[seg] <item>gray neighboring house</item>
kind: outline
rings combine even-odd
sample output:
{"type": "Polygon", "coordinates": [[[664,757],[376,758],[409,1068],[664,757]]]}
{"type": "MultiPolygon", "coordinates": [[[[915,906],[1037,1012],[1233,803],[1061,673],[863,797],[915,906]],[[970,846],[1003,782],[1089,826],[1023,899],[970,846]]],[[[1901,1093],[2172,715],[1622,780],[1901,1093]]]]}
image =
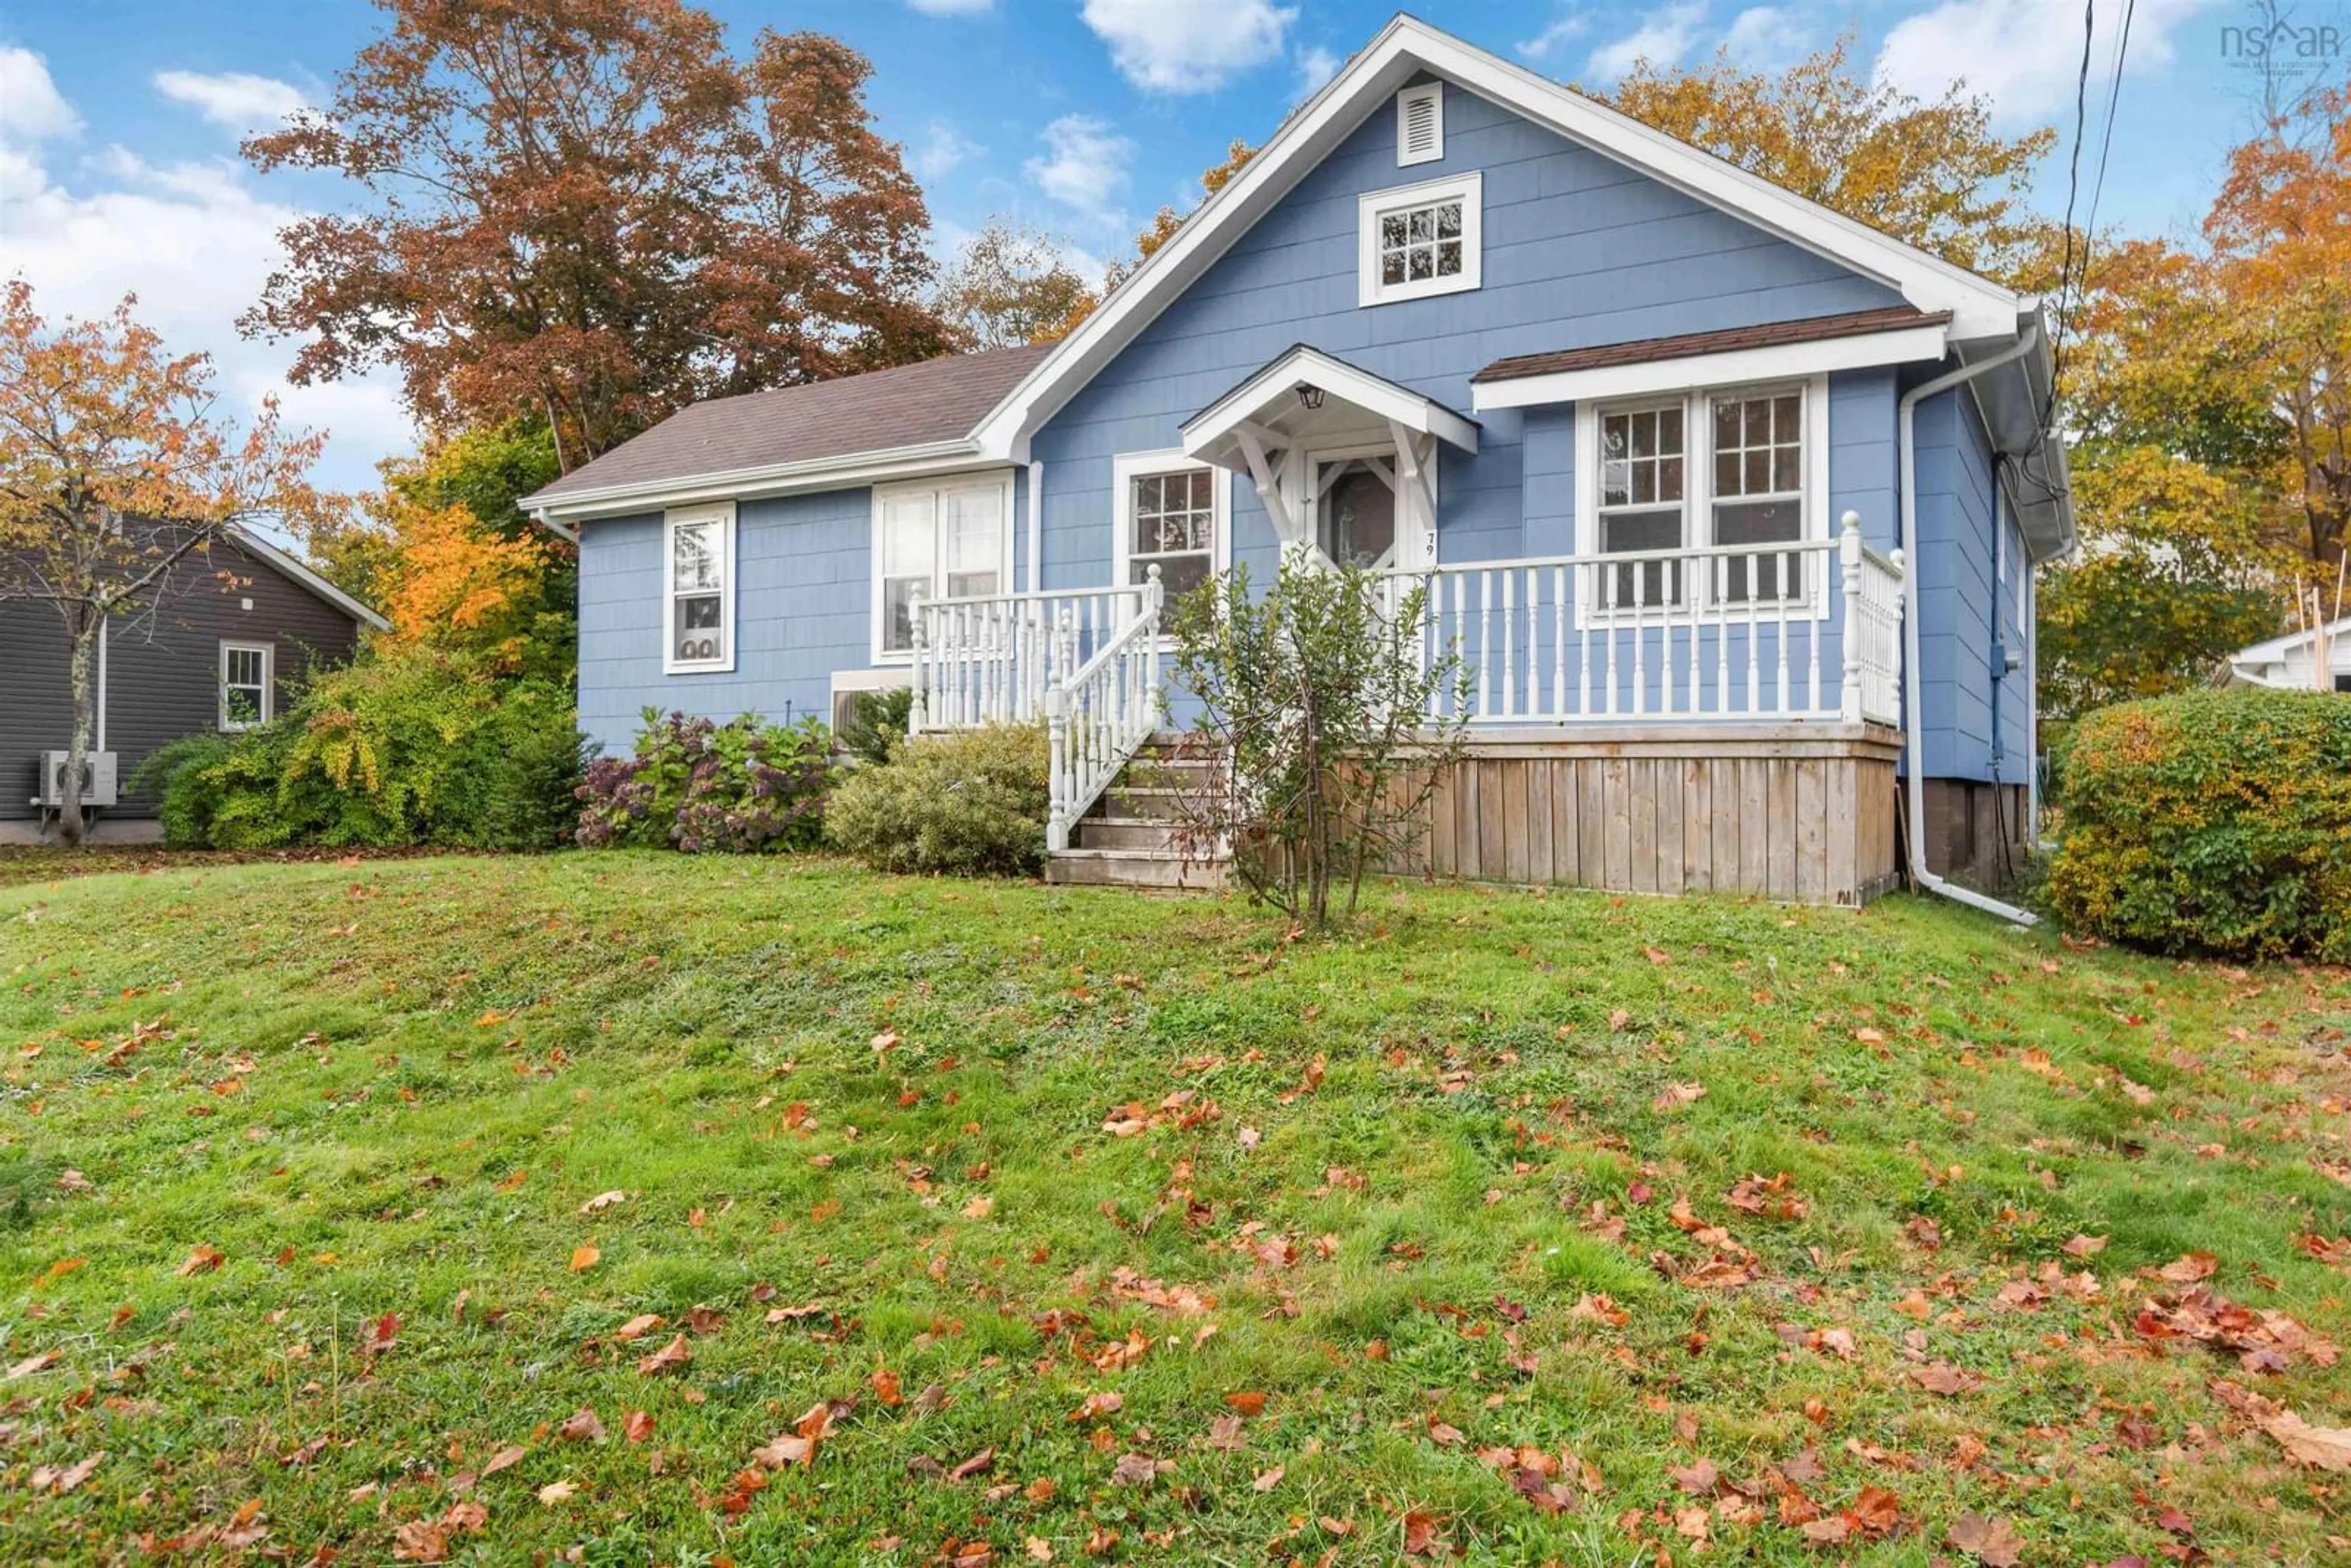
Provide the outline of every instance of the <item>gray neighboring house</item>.
{"type": "MultiPolygon", "coordinates": [[[[163,744],[198,731],[241,728],[277,716],[308,669],[343,664],[356,652],[364,628],[384,629],[384,618],[256,533],[238,529],[233,538],[182,563],[156,609],[110,621],[101,646],[94,752],[111,758],[117,799],[90,811],[93,841],[149,841],[160,836],[154,793],[132,793],[133,774],[163,744]]],[[[11,676],[0,695],[0,843],[38,841],[53,825],[55,810],[43,805],[42,756],[68,747],[72,716],[67,638],[56,609],[43,601],[0,601],[0,664],[11,676]]]]}

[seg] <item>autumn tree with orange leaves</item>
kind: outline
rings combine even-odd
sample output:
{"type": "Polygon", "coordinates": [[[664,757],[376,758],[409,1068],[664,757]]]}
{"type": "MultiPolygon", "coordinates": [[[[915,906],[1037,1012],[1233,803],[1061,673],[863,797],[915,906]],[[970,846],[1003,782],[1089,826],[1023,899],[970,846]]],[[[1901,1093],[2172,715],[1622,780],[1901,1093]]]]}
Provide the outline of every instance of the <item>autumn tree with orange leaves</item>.
{"type": "Polygon", "coordinates": [[[2286,627],[2291,595],[2304,583],[2335,584],[2351,528],[2351,97],[2340,90],[2312,95],[2296,112],[2235,150],[2196,247],[2147,238],[2096,246],[2071,316],[2064,376],[2076,506],[2086,544],[2080,557],[2050,571],[2043,587],[2043,706],[2059,716],[2124,697],[2155,695],[2201,682],[2229,653],[2286,627]]]}
{"type": "Polygon", "coordinates": [[[305,385],[392,365],[421,420],[439,429],[485,428],[531,416],[549,424],[568,471],[695,400],[817,380],[931,357],[947,344],[924,294],[933,277],[922,193],[865,106],[869,62],[836,40],[814,33],[758,33],[746,59],[730,57],[719,22],[678,0],[381,0],[390,26],[339,76],[332,101],[245,144],[257,168],[339,172],[373,199],[360,212],[308,217],[282,233],[288,258],[242,324],[250,334],[299,340],[291,379],[305,385]]]}
{"type": "Polygon", "coordinates": [[[11,283],[0,309],[0,599],[44,602],[57,613],[68,646],[72,711],[60,828],[69,845],[81,841],[84,771],[94,737],[99,648],[106,625],[150,625],[175,595],[233,591],[242,580],[212,560],[212,550],[240,523],[264,517],[298,535],[336,508],[307,478],[323,445],[323,434],[284,432],[274,399],[243,432],[216,413],[208,356],[167,354],[158,333],[136,322],[129,297],[106,319],[50,326],[37,312],[29,284],[11,283]]]}
{"type": "Polygon", "coordinates": [[[1957,82],[1933,102],[1851,73],[1851,33],[1780,73],[1744,71],[1724,55],[1694,70],[1662,68],[1644,58],[1601,100],[1641,121],[1796,193],[1955,263],[2011,284],[2045,267],[2045,240],[2055,225],[2032,213],[2027,202],[2034,166],[2054,143],[2055,131],[2043,127],[2009,139],[1992,133],[1992,99],[1957,82]]]}

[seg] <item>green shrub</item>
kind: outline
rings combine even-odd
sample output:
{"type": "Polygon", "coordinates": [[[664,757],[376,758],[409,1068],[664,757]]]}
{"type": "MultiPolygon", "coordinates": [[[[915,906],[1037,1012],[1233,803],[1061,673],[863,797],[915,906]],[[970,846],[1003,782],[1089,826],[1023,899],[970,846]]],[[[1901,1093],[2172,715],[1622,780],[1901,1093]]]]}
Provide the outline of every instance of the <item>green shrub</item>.
{"type": "Polygon", "coordinates": [[[582,745],[568,694],[549,682],[496,679],[473,659],[412,647],[365,659],[317,678],[280,719],[234,737],[194,737],[162,750],[141,773],[162,783],[161,819],[168,842],[189,847],[261,849],[298,846],[544,849],[561,841],[557,830],[573,817],[582,745]]]}
{"type": "Polygon", "coordinates": [[[724,723],[645,708],[634,755],[625,759],[600,759],[590,764],[578,793],[582,800],[576,840],[584,847],[673,847],[687,852],[737,852],[814,847],[820,837],[825,795],[831,784],[829,732],[812,717],[790,726],[768,726],[751,715],[724,723]]]}
{"type": "Polygon", "coordinates": [[[841,748],[858,760],[877,766],[887,762],[895,745],[907,735],[914,691],[910,685],[859,694],[852,703],[850,717],[838,734],[841,748]]]}
{"type": "Polygon", "coordinates": [[[996,726],[967,732],[898,741],[884,765],[853,770],[839,783],[827,812],[826,835],[835,845],[875,869],[896,873],[1018,875],[1034,873],[1042,863],[1050,804],[1049,759],[1045,734],[1040,727],[996,726]]]}
{"type": "Polygon", "coordinates": [[[2065,818],[2063,842],[2049,872],[2048,896],[2072,928],[2165,952],[2201,951],[2237,957],[2312,956],[2351,962],[2351,702],[2332,694],[2238,690],[2188,694],[2104,708],[2079,720],[2058,758],[2057,782],[2065,818]]]}

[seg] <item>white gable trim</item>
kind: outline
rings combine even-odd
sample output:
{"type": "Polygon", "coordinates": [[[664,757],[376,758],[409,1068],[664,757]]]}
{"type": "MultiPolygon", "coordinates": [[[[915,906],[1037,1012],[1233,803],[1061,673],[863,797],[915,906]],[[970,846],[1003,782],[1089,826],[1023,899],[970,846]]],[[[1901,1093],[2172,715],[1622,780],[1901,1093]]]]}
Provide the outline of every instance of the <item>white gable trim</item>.
{"type": "Polygon", "coordinates": [[[1300,383],[1311,383],[1327,393],[1416,434],[1434,435],[1469,454],[1478,451],[1479,428],[1476,423],[1416,392],[1364,371],[1310,346],[1299,345],[1280,356],[1181,425],[1185,453],[1196,458],[1249,422],[1264,402],[1300,383]]]}
{"type": "MultiPolygon", "coordinates": [[[[2289,653],[2312,643],[2314,632],[2306,626],[2301,630],[2248,646],[2231,656],[2231,663],[2259,663],[2279,659],[2289,653]]],[[[2351,615],[2327,622],[2330,638],[2351,638],[2351,615]]]]}
{"type": "Polygon", "coordinates": [[[1633,396],[1780,379],[1810,378],[1832,371],[1920,361],[1939,361],[1947,350],[1944,326],[1936,324],[1838,339],[1740,350],[1519,377],[1475,384],[1472,405],[1475,412],[1633,396]]]}
{"type": "Polygon", "coordinates": [[[317,597],[356,620],[381,631],[389,629],[390,623],[383,615],[348,594],[317,571],[244,525],[233,525],[228,531],[236,543],[317,597]]]}
{"type": "Polygon", "coordinates": [[[1325,87],[1292,115],[1239,174],[1208,200],[1133,277],[1009,392],[975,432],[984,453],[1025,461],[1027,439],[1294,185],[1415,75],[1425,69],[1711,205],[1895,288],[1921,310],[1951,312],[1953,340],[2013,339],[2033,300],[1789,192],[1410,16],[1398,16],[1325,87]]]}

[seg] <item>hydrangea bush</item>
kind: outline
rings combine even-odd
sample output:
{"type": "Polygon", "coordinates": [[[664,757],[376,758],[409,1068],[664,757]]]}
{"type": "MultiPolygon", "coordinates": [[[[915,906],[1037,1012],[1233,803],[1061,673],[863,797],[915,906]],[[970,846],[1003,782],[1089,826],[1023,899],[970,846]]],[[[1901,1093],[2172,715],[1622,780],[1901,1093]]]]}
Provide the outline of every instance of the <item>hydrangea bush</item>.
{"type": "Polygon", "coordinates": [[[831,737],[825,726],[811,717],[789,726],[771,726],[747,715],[726,723],[646,708],[632,757],[591,762],[578,793],[582,803],[577,841],[584,847],[674,848],[685,852],[746,852],[812,848],[819,842],[830,774],[831,737]]]}

